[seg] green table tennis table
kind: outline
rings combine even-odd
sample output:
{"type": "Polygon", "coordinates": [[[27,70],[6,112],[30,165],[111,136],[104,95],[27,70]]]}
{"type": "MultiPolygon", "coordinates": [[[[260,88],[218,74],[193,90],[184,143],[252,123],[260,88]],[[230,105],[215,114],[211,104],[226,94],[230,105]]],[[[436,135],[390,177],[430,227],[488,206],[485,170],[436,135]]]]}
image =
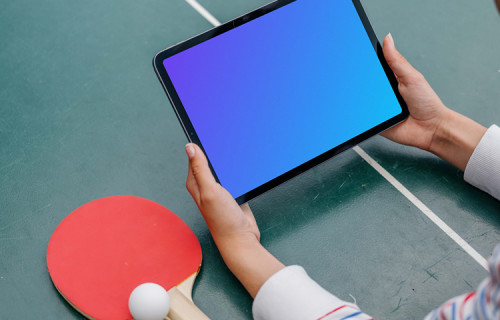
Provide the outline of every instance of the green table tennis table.
{"type": "MultiPolygon", "coordinates": [[[[252,299],[224,264],[201,216],[185,188],[187,162],[183,147],[187,141],[181,127],[153,70],[151,63],[154,53],[213,27],[215,20],[224,22],[265,4],[267,0],[199,0],[198,10],[185,0],[109,1],[48,1],[2,0],[0,11],[0,319],[83,319],[81,315],[65,302],[52,284],[46,266],[46,249],[51,234],[61,220],[74,209],[94,199],[114,195],[130,195],[148,198],[170,208],[193,229],[202,245],[204,262],[193,292],[195,303],[212,319],[251,319],[252,299]]],[[[463,173],[429,153],[392,143],[381,137],[375,137],[361,144],[358,152],[351,150],[312,169],[250,202],[262,233],[262,243],[286,265],[302,265],[312,278],[341,298],[357,302],[364,311],[379,319],[419,319],[450,297],[473,290],[488,273],[480,262],[488,258],[500,238],[500,203],[463,181],[463,173]],[[481,256],[479,260],[458,244],[404,194],[407,190],[481,256]],[[396,188],[365,160],[372,159],[404,188],[396,188]],[[364,151],[369,158],[359,157],[359,150],[364,151]]],[[[447,106],[472,118],[486,126],[500,123],[500,18],[492,1],[379,0],[362,2],[380,40],[391,31],[399,49],[427,78],[447,106]]]]}

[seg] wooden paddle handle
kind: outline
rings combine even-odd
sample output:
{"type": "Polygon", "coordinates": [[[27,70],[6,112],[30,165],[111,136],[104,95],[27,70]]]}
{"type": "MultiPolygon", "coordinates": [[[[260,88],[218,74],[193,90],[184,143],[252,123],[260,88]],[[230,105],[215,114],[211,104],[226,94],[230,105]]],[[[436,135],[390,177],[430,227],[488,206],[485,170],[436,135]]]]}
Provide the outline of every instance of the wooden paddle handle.
{"type": "Polygon", "coordinates": [[[167,317],[171,320],[210,320],[197,306],[176,287],[174,287],[168,291],[170,299],[170,311],[167,317]]]}

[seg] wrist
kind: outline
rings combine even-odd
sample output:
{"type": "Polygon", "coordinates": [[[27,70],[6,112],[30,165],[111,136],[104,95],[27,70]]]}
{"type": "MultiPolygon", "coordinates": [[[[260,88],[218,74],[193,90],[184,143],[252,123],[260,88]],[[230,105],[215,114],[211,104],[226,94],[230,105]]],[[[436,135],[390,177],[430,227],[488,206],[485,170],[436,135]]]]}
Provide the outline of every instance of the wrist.
{"type": "Polygon", "coordinates": [[[225,263],[232,271],[232,267],[239,264],[240,261],[249,255],[253,255],[260,250],[262,246],[255,236],[249,235],[239,235],[235,236],[227,237],[224,238],[214,239],[221,255],[225,263]]]}
{"type": "Polygon", "coordinates": [[[450,144],[453,139],[453,123],[456,116],[455,112],[450,109],[446,108],[441,114],[440,119],[438,123],[435,128],[430,144],[427,150],[435,154],[439,154],[444,145],[450,144]]]}
{"type": "Polygon", "coordinates": [[[262,285],[274,274],[285,267],[282,263],[273,256],[268,250],[263,247],[255,236],[253,237],[239,237],[235,238],[230,241],[216,242],[225,263],[231,271],[245,287],[252,297],[255,297],[262,285]]]}
{"type": "Polygon", "coordinates": [[[458,113],[450,109],[446,109],[435,131],[430,145],[428,150],[462,170],[464,170],[473,152],[483,136],[487,129],[473,120],[458,113]]]}

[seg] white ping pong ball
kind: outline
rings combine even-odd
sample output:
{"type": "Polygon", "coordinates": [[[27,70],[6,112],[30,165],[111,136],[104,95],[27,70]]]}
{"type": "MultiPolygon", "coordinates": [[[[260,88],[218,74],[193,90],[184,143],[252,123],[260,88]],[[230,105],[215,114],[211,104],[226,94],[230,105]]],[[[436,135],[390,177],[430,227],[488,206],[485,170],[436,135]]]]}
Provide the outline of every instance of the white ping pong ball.
{"type": "Polygon", "coordinates": [[[129,299],[129,310],[135,320],[163,320],[167,315],[170,309],[170,299],[167,291],[160,285],[152,283],[144,283],[135,288],[132,292],[129,299]]]}

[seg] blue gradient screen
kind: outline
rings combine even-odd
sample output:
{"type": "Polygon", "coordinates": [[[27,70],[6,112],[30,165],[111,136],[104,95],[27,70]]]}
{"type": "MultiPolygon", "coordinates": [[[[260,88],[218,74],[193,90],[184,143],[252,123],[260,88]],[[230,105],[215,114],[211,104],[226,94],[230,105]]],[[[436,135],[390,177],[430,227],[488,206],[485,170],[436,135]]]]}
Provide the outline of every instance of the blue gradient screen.
{"type": "Polygon", "coordinates": [[[165,59],[163,64],[204,148],[221,184],[236,198],[318,156],[401,113],[401,108],[354,6],[350,0],[297,0],[241,26],[165,59]]]}

